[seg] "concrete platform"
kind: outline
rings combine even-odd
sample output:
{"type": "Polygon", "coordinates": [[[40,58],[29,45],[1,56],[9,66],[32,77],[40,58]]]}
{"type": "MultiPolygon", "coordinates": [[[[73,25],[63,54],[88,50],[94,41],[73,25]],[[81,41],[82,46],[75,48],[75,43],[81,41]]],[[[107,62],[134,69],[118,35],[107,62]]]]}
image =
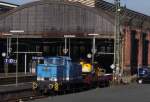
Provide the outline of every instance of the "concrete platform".
{"type": "Polygon", "coordinates": [[[9,93],[18,91],[27,90],[31,90],[32,88],[32,82],[29,82],[25,83],[18,83],[17,85],[15,84],[4,85],[0,85],[0,94],[5,93],[9,93]]]}
{"type": "MultiPolygon", "coordinates": [[[[0,79],[3,78],[5,78],[16,77],[16,73],[9,73],[8,72],[7,77],[5,73],[0,73],[0,79]]],[[[19,72],[18,75],[18,77],[29,76],[35,76],[35,74],[27,73],[26,74],[23,72],[19,72]]]]}
{"type": "MultiPolygon", "coordinates": [[[[0,73],[0,85],[1,85],[15,84],[16,82],[16,73],[10,73],[6,76],[4,73],[0,73]]],[[[36,80],[36,78],[35,74],[26,73],[28,74],[20,73],[18,73],[18,77],[17,80],[18,78],[18,83],[22,83],[31,82],[35,80],[36,80]]]]}

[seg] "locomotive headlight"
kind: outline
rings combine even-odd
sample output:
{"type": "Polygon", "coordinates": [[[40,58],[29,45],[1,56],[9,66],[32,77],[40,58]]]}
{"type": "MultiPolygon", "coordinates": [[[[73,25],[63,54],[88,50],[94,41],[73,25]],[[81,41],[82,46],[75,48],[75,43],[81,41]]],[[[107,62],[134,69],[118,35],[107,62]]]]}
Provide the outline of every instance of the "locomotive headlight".
{"type": "Polygon", "coordinates": [[[37,77],[37,81],[44,81],[44,78],[40,77],[37,77]]]}
{"type": "Polygon", "coordinates": [[[41,78],[41,81],[44,81],[44,78],[41,78]]]}
{"type": "Polygon", "coordinates": [[[40,81],[42,79],[39,77],[37,77],[37,81],[40,81]]]}

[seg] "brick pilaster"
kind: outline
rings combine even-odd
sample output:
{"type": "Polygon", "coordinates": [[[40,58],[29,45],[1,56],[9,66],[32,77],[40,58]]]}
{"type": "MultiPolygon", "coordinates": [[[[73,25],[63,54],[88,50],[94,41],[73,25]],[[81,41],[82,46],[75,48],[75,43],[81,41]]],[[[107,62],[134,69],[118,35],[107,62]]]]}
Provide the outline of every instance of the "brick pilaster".
{"type": "Polygon", "coordinates": [[[127,27],[125,30],[125,34],[124,38],[125,36],[124,41],[124,70],[129,70],[131,67],[131,32],[129,28],[127,27]]]}
{"type": "Polygon", "coordinates": [[[148,45],[148,56],[147,58],[148,62],[147,60],[148,64],[148,67],[150,67],[150,30],[148,33],[147,31],[147,35],[148,45]]]}
{"type": "Polygon", "coordinates": [[[143,36],[141,30],[137,30],[136,33],[138,37],[138,67],[142,67],[143,65],[143,36]]]}

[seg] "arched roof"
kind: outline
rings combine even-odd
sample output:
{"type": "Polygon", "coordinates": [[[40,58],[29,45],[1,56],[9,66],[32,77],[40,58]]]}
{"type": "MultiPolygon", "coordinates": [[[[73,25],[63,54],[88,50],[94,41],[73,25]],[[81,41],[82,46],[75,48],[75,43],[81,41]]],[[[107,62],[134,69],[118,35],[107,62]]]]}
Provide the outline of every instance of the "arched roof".
{"type": "Polygon", "coordinates": [[[79,3],[75,3],[62,1],[56,1],[44,0],[42,1],[38,1],[30,3],[20,6],[17,8],[1,16],[0,17],[0,28],[1,32],[8,32],[11,30],[16,30],[20,29],[25,31],[25,34],[32,35],[37,35],[41,37],[61,37],[65,34],[76,34],[76,36],[84,37],[85,36],[90,33],[96,33],[100,34],[104,36],[110,36],[113,34],[114,26],[113,22],[112,22],[111,18],[102,12],[98,12],[96,9],[83,5],[79,3]]]}

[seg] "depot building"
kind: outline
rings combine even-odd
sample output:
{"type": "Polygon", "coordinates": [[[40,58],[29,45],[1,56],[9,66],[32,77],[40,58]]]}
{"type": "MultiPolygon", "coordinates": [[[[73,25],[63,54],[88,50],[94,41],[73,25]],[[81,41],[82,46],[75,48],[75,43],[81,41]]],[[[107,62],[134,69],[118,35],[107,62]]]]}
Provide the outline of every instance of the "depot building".
{"type": "MultiPolygon", "coordinates": [[[[93,37],[97,38],[96,39],[96,45],[95,61],[102,67],[106,69],[109,73],[113,71],[109,66],[113,64],[114,48],[115,11],[115,7],[113,4],[100,0],[42,0],[37,1],[22,5],[16,5],[2,2],[0,5],[1,9],[0,18],[0,53],[7,52],[7,56],[8,56],[12,59],[16,59],[16,53],[20,54],[19,55],[19,71],[22,72],[24,71],[24,67],[26,67],[28,73],[31,68],[35,67],[37,63],[41,63],[38,58],[49,56],[61,56],[66,55],[71,57],[73,61],[78,62],[82,59],[90,62],[92,60],[86,56],[92,53],[92,45],[93,37]],[[12,32],[10,31],[22,30],[24,32],[12,32]],[[18,39],[18,52],[17,49],[17,37],[18,39]],[[89,34],[97,34],[96,36],[89,34]],[[68,50],[64,50],[65,47],[68,50]],[[38,59],[32,59],[36,57],[38,59]]],[[[120,32],[122,36],[122,42],[123,46],[121,48],[123,52],[122,57],[122,66],[123,70],[131,72],[132,74],[136,73],[136,68],[144,66],[150,66],[150,17],[146,15],[130,10],[126,8],[121,8],[121,28],[120,32]]],[[[0,56],[0,73],[5,72],[4,68],[5,62],[6,57],[0,56]]],[[[15,72],[15,64],[9,64],[8,72],[15,72]]]]}

